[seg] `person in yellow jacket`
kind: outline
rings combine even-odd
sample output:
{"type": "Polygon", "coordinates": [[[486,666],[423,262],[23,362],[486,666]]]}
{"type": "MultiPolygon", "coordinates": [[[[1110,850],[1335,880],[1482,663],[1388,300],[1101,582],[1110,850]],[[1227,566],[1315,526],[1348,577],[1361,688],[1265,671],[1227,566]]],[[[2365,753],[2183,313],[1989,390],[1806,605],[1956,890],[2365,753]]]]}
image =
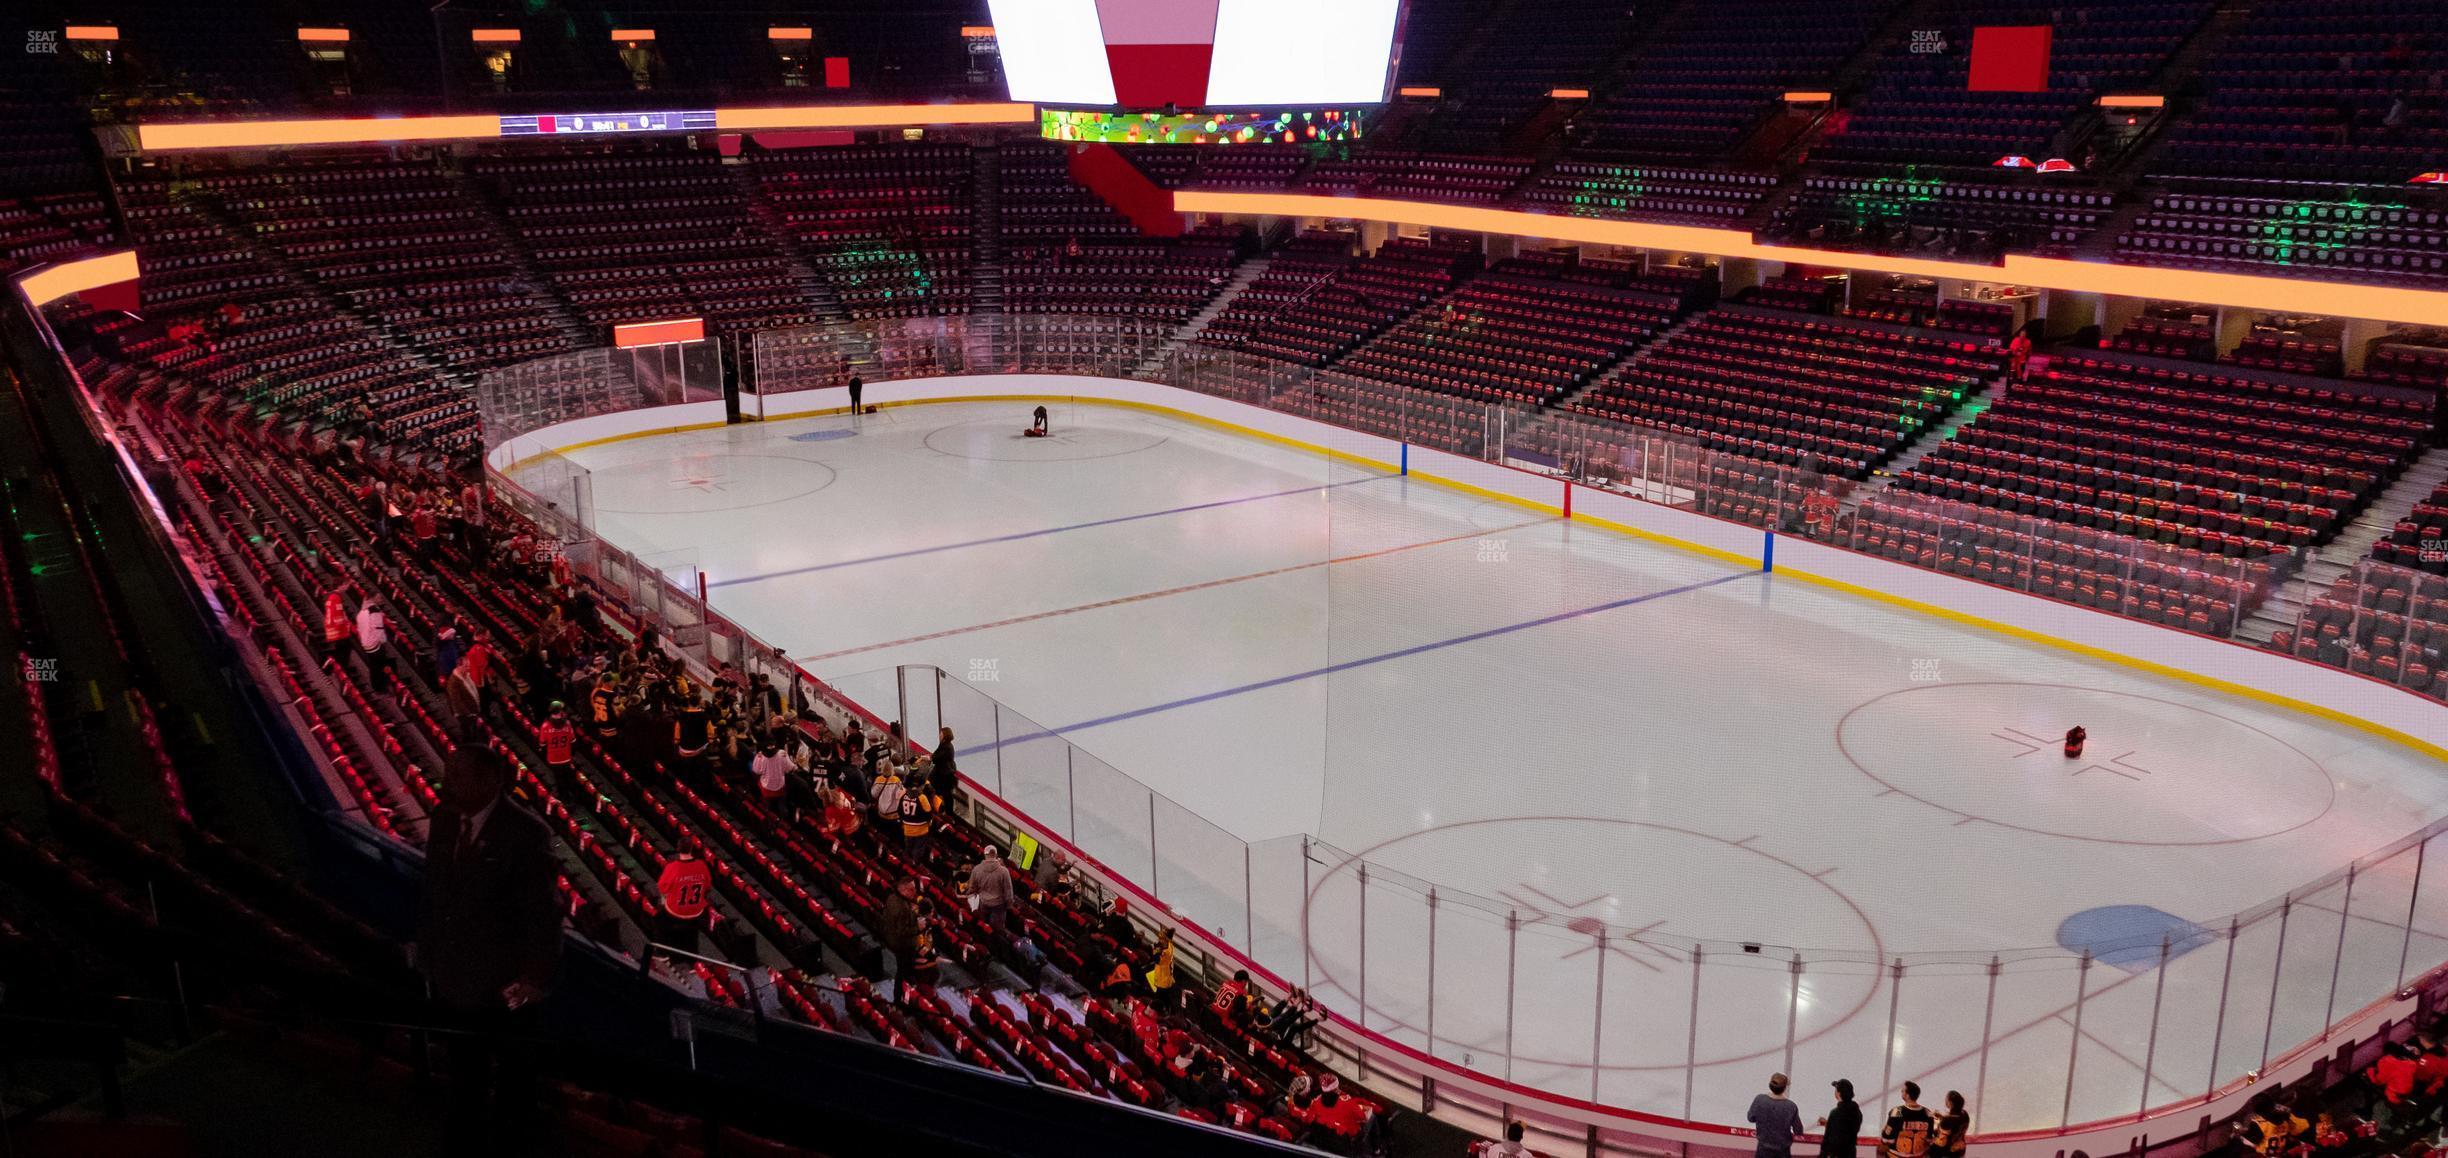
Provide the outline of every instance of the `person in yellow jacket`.
{"type": "Polygon", "coordinates": [[[1175,949],[1173,931],[1169,928],[1161,931],[1152,968],[1144,976],[1158,1009],[1168,1008],[1171,1004],[1176,983],[1174,972],[1175,949]]]}

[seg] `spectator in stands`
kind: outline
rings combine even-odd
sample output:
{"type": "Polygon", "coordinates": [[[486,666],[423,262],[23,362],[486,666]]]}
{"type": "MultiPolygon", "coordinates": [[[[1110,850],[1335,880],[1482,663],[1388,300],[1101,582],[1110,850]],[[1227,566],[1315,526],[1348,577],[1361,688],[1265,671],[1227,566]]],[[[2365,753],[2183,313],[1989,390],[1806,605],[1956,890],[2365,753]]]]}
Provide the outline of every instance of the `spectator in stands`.
{"type": "Polygon", "coordinates": [[[1816,1125],[1821,1128],[1820,1158],[1856,1158],[1862,1119],[1861,1109],[1854,1099],[1854,1088],[1849,1079],[1836,1079],[1831,1083],[1838,1101],[1829,1114],[1818,1119],[1816,1125]]]}
{"type": "Polygon", "coordinates": [[[2276,1155],[2286,1153],[2294,1144],[2296,1139],[2308,1133],[2311,1126],[2303,1119],[2294,1113],[2291,1107],[2274,1095],[2265,1101],[2259,1111],[2265,1153],[2276,1155]]]}
{"type": "Polygon", "coordinates": [[[541,641],[537,639],[521,650],[513,669],[521,694],[521,709],[529,718],[539,718],[546,713],[550,704],[563,698],[562,677],[558,663],[541,641]]]}
{"type": "Polygon", "coordinates": [[[879,772],[872,785],[870,793],[878,834],[888,840],[897,839],[902,830],[900,825],[901,807],[907,788],[893,765],[887,764],[879,772]]]}
{"type": "Polygon", "coordinates": [[[545,824],[504,798],[509,772],[497,752],[472,743],[453,751],[431,820],[415,956],[439,1013],[463,1029],[446,1040],[452,1080],[451,1134],[472,1152],[483,1148],[488,1130],[496,1139],[522,1127],[531,1100],[532,1072],[521,1029],[557,973],[561,946],[561,917],[555,894],[556,869],[545,824]]]}
{"type": "Polygon", "coordinates": [[[948,726],[942,726],[940,730],[939,742],[931,754],[932,765],[931,774],[926,778],[937,795],[949,796],[957,790],[957,764],[954,743],[954,730],[948,726]]]}
{"type": "Polygon", "coordinates": [[[1312,1107],[1316,1099],[1313,1079],[1308,1073],[1299,1073],[1287,1084],[1284,1096],[1279,1106],[1280,1115],[1295,1123],[1305,1125],[1309,1120],[1312,1107]]]}
{"type": "Polygon", "coordinates": [[[335,589],[327,594],[323,611],[324,643],[327,664],[338,665],[355,639],[355,627],[346,606],[342,589],[335,589]]]}
{"type": "Polygon", "coordinates": [[[758,783],[762,798],[769,809],[781,809],[789,790],[789,776],[795,767],[793,761],[783,753],[777,740],[768,738],[758,749],[751,766],[758,783]]]}
{"type": "Polygon", "coordinates": [[[466,681],[470,686],[470,696],[480,714],[490,706],[488,681],[491,675],[495,656],[494,650],[487,638],[481,635],[473,635],[462,655],[455,673],[456,678],[466,681]]]}
{"type": "Polygon", "coordinates": [[[415,496],[409,519],[413,551],[419,558],[432,559],[435,555],[435,544],[439,536],[439,523],[434,500],[428,496],[415,496]]]}
{"type": "Polygon", "coordinates": [[[2410,1110],[2415,1086],[2416,1060],[2411,1050],[2403,1044],[2391,1042],[2384,1046],[2382,1054],[2365,1072],[2366,1079],[2372,1083],[2381,1100],[2378,1121],[2382,1133],[2391,1132],[2405,1121],[2410,1110]]]}
{"type": "Polygon", "coordinates": [[[1313,1000],[1304,990],[1295,988],[1283,1000],[1272,1005],[1266,1012],[1265,1024],[1261,1032],[1277,1044],[1306,1050],[1308,1030],[1322,1020],[1313,1000]]]}
{"type": "Polygon", "coordinates": [[[1151,997],[1159,1009],[1170,1009],[1177,1000],[1176,993],[1174,931],[1168,926],[1160,931],[1154,962],[1144,978],[1151,997]]]}
{"type": "Polygon", "coordinates": [[[442,682],[446,707],[451,717],[451,733],[454,738],[463,742],[470,740],[480,727],[482,714],[480,697],[475,685],[468,675],[468,667],[463,659],[457,671],[442,682]]]}
{"type": "Polygon", "coordinates": [[[1210,1013],[1224,1026],[1237,1029],[1246,1023],[1250,1010],[1250,978],[1247,969],[1238,969],[1227,983],[1218,987],[1210,1005],[1210,1013]]]}
{"type": "Polygon", "coordinates": [[[1372,1109],[1365,1101],[1344,1095],[1340,1090],[1330,1088],[1321,1092],[1310,1113],[1310,1121],[1315,1129],[1323,1132],[1327,1148],[1333,1153],[1350,1154],[1360,1153],[1371,1123],[1372,1109]]]}
{"type": "Polygon", "coordinates": [[[990,845],[983,851],[983,859],[969,872],[968,881],[972,903],[979,917],[990,929],[1000,932],[1007,931],[1014,894],[1014,885],[1011,872],[1001,857],[998,849],[990,845]]]}
{"type": "Polygon", "coordinates": [[[1902,1101],[1898,1106],[1892,1108],[1881,1131],[1879,1151],[1880,1158],[1923,1158],[1928,1153],[1930,1138],[1934,1125],[1934,1115],[1918,1102],[1920,1088],[1915,1082],[1907,1081],[1901,1087],[1902,1101]]]}
{"type": "Polygon", "coordinates": [[[676,706],[671,734],[676,768],[684,778],[698,779],[706,769],[705,754],[714,741],[712,713],[703,700],[692,694],[680,693],[683,697],[676,706]]]}
{"type": "Polygon", "coordinates": [[[490,553],[490,544],[486,534],[487,524],[484,489],[472,479],[461,487],[456,511],[461,526],[463,546],[471,559],[483,559],[490,553]]]}
{"type": "Polygon", "coordinates": [[[575,731],[563,703],[557,700],[550,703],[548,716],[538,727],[537,738],[542,750],[549,781],[557,791],[565,791],[573,785],[575,731]]]}
{"type": "Polygon", "coordinates": [[[2417,1031],[2411,1045],[2416,1053],[2414,1078],[2415,1096],[2432,1107],[2431,1116],[2436,1120],[2442,1107],[2440,1103],[2444,1089],[2448,1089],[2448,1048],[2444,1048],[2435,1029],[2425,1028],[2417,1031]]]}
{"type": "Polygon", "coordinates": [[[934,844],[934,828],[937,814],[942,806],[942,797],[923,781],[905,785],[900,799],[899,820],[905,853],[923,868],[931,861],[934,844]]]}
{"type": "Polygon", "coordinates": [[[839,841],[856,832],[860,826],[859,812],[848,793],[838,786],[830,783],[819,783],[816,789],[819,813],[819,832],[837,847],[839,841]]]}
{"type": "Polygon", "coordinates": [[[1756,1095],[1746,1114],[1746,1120],[1752,1123],[1755,1134],[1755,1155],[1759,1158],[1784,1158],[1791,1153],[1793,1143],[1802,1132],[1800,1111],[1794,1102],[1785,1096],[1790,1081],[1784,1073],[1775,1073],[1769,1078],[1767,1093],[1756,1095]]]}
{"type": "Polygon", "coordinates": [[[442,627],[437,635],[433,648],[433,662],[434,682],[437,687],[442,686],[448,680],[458,664],[464,649],[463,624],[455,622],[442,627]]]}
{"type": "Polygon", "coordinates": [[[663,907],[663,919],[656,938],[670,947],[693,951],[697,948],[697,928],[706,910],[712,882],[711,871],[704,861],[698,859],[693,850],[683,849],[664,866],[658,878],[658,894],[663,907]]]}
{"type": "Polygon", "coordinates": [[[378,690],[378,677],[389,676],[387,651],[389,640],[389,622],[376,600],[368,598],[360,607],[355,618],[355,631],[366,689],[370,691],[378,690]]]}
{"type": "Polygon", "coordinates": [[[1964,1097],[1959,1091],[1950,1090],[1944,1097],[1945,1110],[1937,1116],[1931,1144],[1931,1155],[1935,1158],[1962,1158],[1967,1144],[1970,1122],[1964,1097]]]}
{"type": "Polygon", "coordinates": [[[1526,1128],[1522,1121],[1514,1121],[1506,1124],[1502,1141],[1484,1144],[1479,1152],[1485,1158],[1531,1158],[1533,1152],[1524,1142],[1526,1128]]]}
{"type": "Polygon", "coordinates": [[[921,928],[917,904],[918,884],[915,878],[905,877],[899,881],[881,909],[875,932],[883,950],[882,967],[888,1000],[897,995],[896,983],[904,976],[904,970],[913,968],[918,956],[921,928]]]}
{"type": "Polygon", "coordinates": [[[620,670],[616,668],[604,672],[594,682],[587,696],[589,722],[598,740],[608,743],[615,741],[620,733],[620,717],[624,695],[624,686],[620,670]]]}

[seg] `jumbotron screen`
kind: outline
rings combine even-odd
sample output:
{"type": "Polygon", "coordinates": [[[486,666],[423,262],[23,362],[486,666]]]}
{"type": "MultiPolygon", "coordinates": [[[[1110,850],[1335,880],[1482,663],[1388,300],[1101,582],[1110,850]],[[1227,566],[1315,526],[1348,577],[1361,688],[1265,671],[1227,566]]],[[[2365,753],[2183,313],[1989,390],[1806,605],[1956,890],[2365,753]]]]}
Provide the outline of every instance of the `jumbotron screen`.
{"type": "Polygon", "coordinates": [[[1062,105],[1155,109],[1171,105],[1189,111],[1218,105],[1239,108],[1373,104],[1386,100],[1398,60],[1403,0],[989,0],[999,53],[1012,100],[1062,105]]]}

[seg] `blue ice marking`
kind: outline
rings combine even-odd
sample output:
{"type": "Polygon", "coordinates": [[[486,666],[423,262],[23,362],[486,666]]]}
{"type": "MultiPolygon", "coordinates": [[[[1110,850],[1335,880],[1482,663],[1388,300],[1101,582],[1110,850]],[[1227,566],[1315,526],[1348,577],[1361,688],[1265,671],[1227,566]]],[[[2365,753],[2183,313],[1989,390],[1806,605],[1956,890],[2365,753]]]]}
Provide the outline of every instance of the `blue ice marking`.
{"type": "Polygon", "coordinates": [[[800,442],[823,442],[856,437],[858,432],[850,428],[821,430],[787,436],[789,441],[800,442]]]}
{"type": "Polygon", "coordinates": [[[2088,909],[2070,915],[2060,925],[2055,936],[2059,945],[2070,952],[2090,952],[2095,960],[2138,974],[2157,965],[2162,944],[2168,945],[2170,959],[2218,940],[2218,933],[2149,905],[2114,905],[2088,909]]]}

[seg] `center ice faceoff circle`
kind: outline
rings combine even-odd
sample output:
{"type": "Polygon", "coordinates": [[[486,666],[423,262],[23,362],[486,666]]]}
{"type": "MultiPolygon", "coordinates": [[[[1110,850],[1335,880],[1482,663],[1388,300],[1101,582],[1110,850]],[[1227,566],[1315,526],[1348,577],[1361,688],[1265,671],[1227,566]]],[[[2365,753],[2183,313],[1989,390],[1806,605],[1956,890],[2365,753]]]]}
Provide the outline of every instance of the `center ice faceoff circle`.
{"type": "MultiPolygon", "coordinates": [[[[1792,943],[1877,962],[1885,953],[1875,924],[1832,879],[1833,868],[1795,863],[1747,836],[1730,838],[1667,824],[1580,816],[1524,816],[1447,823],[1389,839],[1347,859],[1319,850],[1304,917],[1314,983],[1355,1001],[1365,989],[1369,1023],[1425,1033],[1430,992],[1422,969],[1429,939],[1427,881],[1452,874],[1500,848],[1552,850],[1514,882],[1468,897],[1439,893],[1435,937],[1441,964],[1435,995],[1437,1040],[1492,1050],[1500,1046],[1508,967],[1517,1019],[1588,1018],[1602,952],[1611,992],[1688,991],[1695,946],[1704,952],[1705,984],[1766,1013],[1711,1022],[1698,1043],[1699,1065],[1721,1065],[1781,1054],[1786,1041],[1792,943]],[[1358,933],[1365,928],[1375,958],[1361,959],[1358,933]],[[1359,875],[1363,861],[1372,875],[1364,888],[1359,875]]],[[[1679,1003],[1618,997],[1608,1007],[1606,1070],[1681,1069],[1690,1043],[1679,1003]]],[[[1875,969],[1806,969],[1795,1036],[1804,1041],[1828,1033],[1860,1013],[1878,989],[1875,969]]],[[[1522,1042],[1519,1062],[1587,1068],[1589,1054],[1545,1056],[1538,1046],[1522,1042]]]]}
{"type": "Polygon", "coordinates": [[[1981,823],[2081,841],[2156,846],[2192,846],[2236,843],[2276,836],[2310,824],[2328,812],[2335,800],[2334,780],[2318,761],[2279,736],[2203,706],[2111,689],[2013,681],[1931,682],[1878,696],[1850,710],[1838,725],[1838,743],[1848,761],[1884,789],[1956,815],[1961,823],[1981,823]],[[2063,755],[2063,735],[2078,724],[2089,734],[2080,757],[2063,755]]]}
{"type": "Polygon", "coordinates": [[[589,468],[596,512],[620,514],[697,514],[746,509],[803,498],[833,485],[837,472],[825,463],[785,456],[728,452],[648,459],[589,468]]]}

